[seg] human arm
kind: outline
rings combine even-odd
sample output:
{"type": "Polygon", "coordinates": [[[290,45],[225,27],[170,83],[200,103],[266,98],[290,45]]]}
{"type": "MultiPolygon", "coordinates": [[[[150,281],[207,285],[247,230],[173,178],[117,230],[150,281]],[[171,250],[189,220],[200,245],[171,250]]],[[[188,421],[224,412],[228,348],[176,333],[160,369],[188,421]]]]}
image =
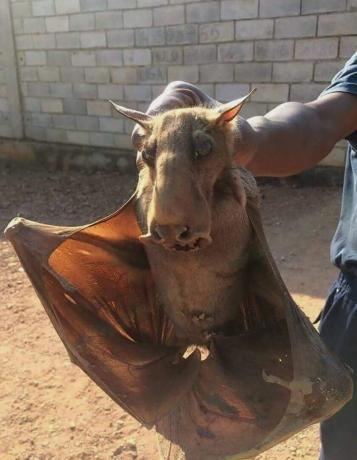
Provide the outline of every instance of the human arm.
{"type": "Polygon", "coordinates": [[[236,138],[237,163],[246,167],[256,176],[288,176],[310,168],[323,159],[331,150],[336,143],[357,129],[357,96],[349,93],[339,92],[332,92],[306,104],[294,102],[283,103],[264,116],[254,117],[242,122],[240,128],[241,136],[236,138]]]}

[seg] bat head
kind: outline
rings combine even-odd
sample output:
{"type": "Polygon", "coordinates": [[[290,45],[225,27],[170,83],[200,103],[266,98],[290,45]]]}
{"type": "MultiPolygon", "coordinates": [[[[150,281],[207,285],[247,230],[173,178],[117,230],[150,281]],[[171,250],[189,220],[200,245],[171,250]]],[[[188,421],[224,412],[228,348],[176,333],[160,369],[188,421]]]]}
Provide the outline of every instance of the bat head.
{"type": "MultiPolygon", "coordinates": [[[[248,96],[214,108],[197,107],[174,109],[158,115],[152,116],[113,104],[117,111],[141,125],[136,137],[136,147],[138,151],[137,163],[140,173],[138,190],[146,196],[146,221],[143,226],[148,230],[142,241],[155,242],[170,250],[187,251],[202,249],[211,243],[212,214],[216,202],[222,199],[227,190],[223,185],[227,170],[234,167],[233,130],[236,126],[235,120],[248,96]]],[[[234,183],[238,204],[244,208],[245,202],[244,188],[238,183],[234,183]]]]}

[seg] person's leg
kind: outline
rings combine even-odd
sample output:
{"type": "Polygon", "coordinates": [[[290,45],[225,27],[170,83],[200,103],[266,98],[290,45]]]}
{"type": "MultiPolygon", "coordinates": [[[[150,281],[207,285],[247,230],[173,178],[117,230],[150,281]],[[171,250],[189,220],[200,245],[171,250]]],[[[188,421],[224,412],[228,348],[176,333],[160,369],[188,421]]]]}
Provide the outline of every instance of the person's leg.
{"type": "MultiPolygon", "coordinates": [[[[341,275],[339,279],[334,285],[321,317],[320,328],[320,334],[329,349],[337,354],[341,360],[349,366],[354,372],[353,379],[356,386],[357,362],[357,277],[341,275]]],[[[329,419],[321,423],[321,447],[320,460],[357,460],[357,392],[355,388],[352,400],[343,407],[339,412],[329,419]]]]}

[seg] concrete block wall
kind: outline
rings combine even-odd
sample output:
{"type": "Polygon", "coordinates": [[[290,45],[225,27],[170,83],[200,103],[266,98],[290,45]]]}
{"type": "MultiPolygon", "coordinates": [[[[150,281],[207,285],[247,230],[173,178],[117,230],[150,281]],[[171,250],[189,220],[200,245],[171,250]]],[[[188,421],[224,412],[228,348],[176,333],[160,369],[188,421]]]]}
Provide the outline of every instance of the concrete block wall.
{"type": "MultiPolygon", "coordinates": [[[[278,104],[289,100],[306,101],[313,99],[325,88],[331,78],[357,48],[357,0],[54,0],[11,0],[11,6],[25,134],[27,138],[42,141],[126,149],[131,147],[130,138],[132,123],[117,116],[108,103],[109,98],[129,107],[145,110],[152,99],[160,93],[169,81],[180,79],[195,83],[222,102],[239,97],[254,87],[258,89],[244,109],[244,116],[263,114],[278,104]]],[[[4,115],[6,107],[6,88],[2,82],[1,53],[0,49],[0,136],[12,135],[4,127],[4,115]]],[[[328,160],[328,164],[342,164],[344,145],[340,144],[328,160]]]]}

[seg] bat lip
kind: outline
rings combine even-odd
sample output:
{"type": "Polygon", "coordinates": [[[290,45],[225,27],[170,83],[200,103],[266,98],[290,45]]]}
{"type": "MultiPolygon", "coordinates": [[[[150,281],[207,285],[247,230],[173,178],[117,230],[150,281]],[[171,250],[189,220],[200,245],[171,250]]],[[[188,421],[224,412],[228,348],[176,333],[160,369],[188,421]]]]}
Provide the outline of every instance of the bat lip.
{"type": "Polygon", "coordinates": [[[143,244],[148,245],[158,245],[164,248],[169,251],[173,252],[182,253],[190,253],[199,251],[204,249],[212,243],[212,238],[209,236],[204,238],[200,237],[191,243],[187,243],[175,242],[174,244],[170,243],[165,243],[165,242],[154,237],[151,233],[149,233],[140,236],[139,239],[143,244]]]}

